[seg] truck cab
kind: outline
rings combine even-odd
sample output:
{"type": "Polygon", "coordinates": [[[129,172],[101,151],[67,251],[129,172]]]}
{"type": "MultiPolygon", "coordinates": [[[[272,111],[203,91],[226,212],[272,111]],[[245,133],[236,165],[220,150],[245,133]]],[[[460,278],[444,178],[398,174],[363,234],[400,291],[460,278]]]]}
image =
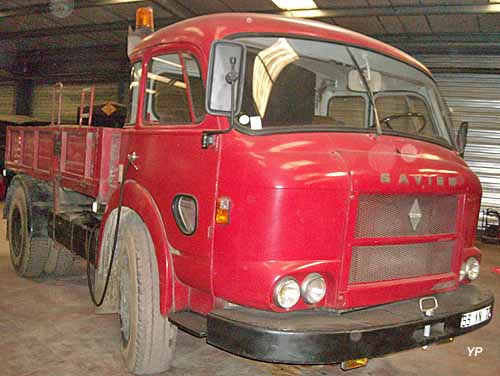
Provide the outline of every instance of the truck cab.
{"type": "MultiPolygon", "coordinates": [[[[260,14],[221,14],[193,18],[167,27],[145,37],[131,52],[130,101],[126,124],[120,132],[117,174],[119,182],[108,196],[89,195],[95,205],[96,233],[95,296],[104,296],[102,310],[120,313],[122,349],[128,369],[138,374],[164,371],[171,363],[177,327],[206,339],[210,344],[239,355],[263,361],[302,364],[319,364],[374,357],[436,342],[480,328],[492,319],[493,295],[470,284],[479,274],[480,251],[474,244],[481,197],[480,182],[461,157],[467,128],[462,127],[456,140],[448,109],[428,69],[401,51],[357,33],[321,23],[260,14]]],[[[6,208],[11,222],[19,219],[6,208]]]]}

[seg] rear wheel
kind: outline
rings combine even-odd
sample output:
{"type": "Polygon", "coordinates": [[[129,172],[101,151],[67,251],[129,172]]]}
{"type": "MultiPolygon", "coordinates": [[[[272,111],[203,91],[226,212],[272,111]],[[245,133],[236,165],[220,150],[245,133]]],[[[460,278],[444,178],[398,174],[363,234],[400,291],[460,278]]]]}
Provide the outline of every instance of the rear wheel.
{"type": "Polygon", "coordinates": [[[44,237],[32,238],[29,230],[30,226],[29,220],[28,201],[26,193],[23,187],[19,184],[14,188],[9,208],[7,220],[7,227],[11,260],[13,266],[17,273],[22,276],[35,278],[40,276],[43,272],[45,263],[48,257],[48,238],[44,237]]]}
{"type": "Polygon", "coordinates": [[[50,248],[48,259],[45,265],[45,272],[50,275],[56,277],[62,277],[72,275],[73,271],[73,266],[75,262],[75,257],[73,253],[69,250],[63,246],[55,242],[51,239],[49,239],[49,250],[50,248]]]}
{"type": "Polygon", "coordinates": [[[143,374],[160,373],[170,368],[175,347],[177,328],[169,322],[167,317],[162,316],[160,312],[159,285],[159,277],[154,248],[151,237],[144,223],[135,213],[130,213],[123,221],[120,239],[119,260],[119,312],[121,327],[121,350],[127,366],[130,371],[137,374],[143,374]]]}

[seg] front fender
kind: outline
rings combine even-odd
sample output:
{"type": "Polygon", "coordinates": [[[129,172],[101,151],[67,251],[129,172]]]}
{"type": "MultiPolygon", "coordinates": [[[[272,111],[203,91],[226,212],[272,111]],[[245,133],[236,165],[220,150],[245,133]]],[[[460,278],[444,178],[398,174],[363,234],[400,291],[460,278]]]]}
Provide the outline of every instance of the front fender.
{"type": "MultiPolygon", "coordinates": [[[[160,299],[160,312],[164,315],[168,313],[173,306],[172,294],[173,288],[173,277],[172,265],[165,228],[161,216],[160,212],[151,194],[142,186],[132,179],[125,181],[122,206],[129,208],[138,214],[145,224],[149,231],[154,245],[158,267],[160,287],[159,285],[160,299]]],[[[119,201],[119,189],[117,189],[111,197],[106,208],[101,227],[99,237],[99,244],[101,244],[104,230],[104,225],[112,211],[118,207],[119,201]]]]}

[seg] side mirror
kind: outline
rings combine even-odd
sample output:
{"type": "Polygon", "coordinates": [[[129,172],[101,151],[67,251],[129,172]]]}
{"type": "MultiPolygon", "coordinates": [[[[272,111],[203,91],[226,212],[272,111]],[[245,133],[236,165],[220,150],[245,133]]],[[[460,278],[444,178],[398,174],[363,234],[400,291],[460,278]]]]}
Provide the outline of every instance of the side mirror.
{"type": "Polygon", "coordinates": [[[456,137],[456,144],[458,149],[458,153],[462,158],[464,157],[465,149],[467,141],[467,138],[469,123],[464,121],[461,124],[456,137]]]}
{"type": "Polygon", "coordinates": [[[243,90],[243,84],[245,72],[246,47],[240,43],[225,40],[213,42],[211,49],[208,70],[206,101],[206,111],[210,114],[227,116],[238,113],[241,109],[243,90]],[[233,92],[233,102],[231,98],[233,92]]]}

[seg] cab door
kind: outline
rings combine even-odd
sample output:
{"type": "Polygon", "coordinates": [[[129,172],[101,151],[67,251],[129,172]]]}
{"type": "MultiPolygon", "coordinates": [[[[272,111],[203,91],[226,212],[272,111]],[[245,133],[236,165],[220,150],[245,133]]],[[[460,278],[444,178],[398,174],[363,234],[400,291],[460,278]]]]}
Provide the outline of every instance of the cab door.
{"type": "Polygon", "coordinates": [[[182,46],[163,46],[146,58],[143,67],[145,74],[142,86],[144,90],[143,100],[139,102],[137,126],[131,131],[126,153],[136,152],[139,170],[132,172],[132,177],[150,193],[160,210],[166,229],[166,235],[171,246],[171,250],[176,276],[187,285],[210,292],[211,283],[210,274],[212,242],[211,236],[213,223],[218,154],[216,148],[201,149],[202,134],[204,130],[217,128],[216,118],[205,114],[205,92],[200,62],[206,61],[194,46],[184,45],[182,46]]]}

